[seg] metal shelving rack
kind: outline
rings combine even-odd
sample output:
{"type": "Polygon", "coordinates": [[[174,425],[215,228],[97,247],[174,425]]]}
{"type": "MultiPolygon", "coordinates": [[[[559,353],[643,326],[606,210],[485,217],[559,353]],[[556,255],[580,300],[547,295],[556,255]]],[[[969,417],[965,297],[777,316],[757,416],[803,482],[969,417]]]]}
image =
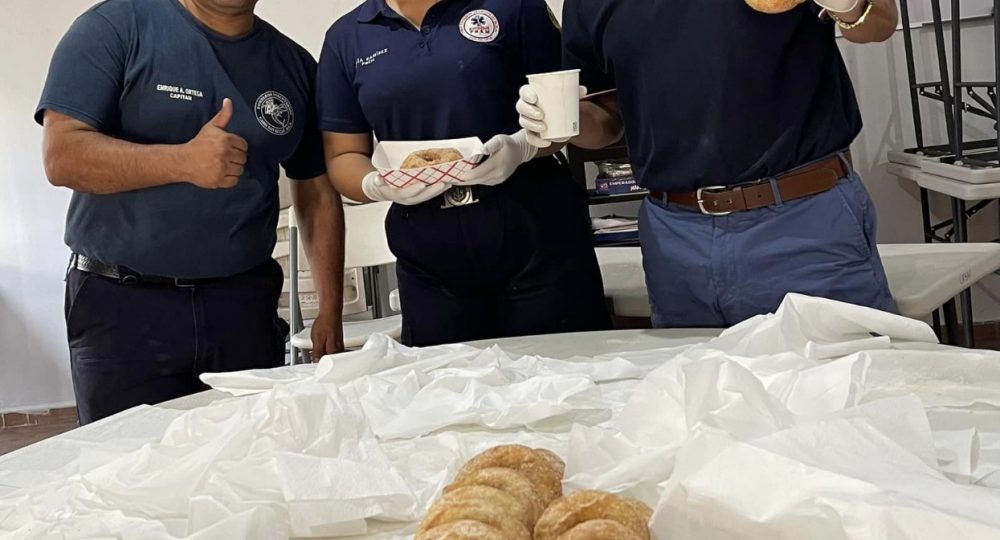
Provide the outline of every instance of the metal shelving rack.
{"type": "MultiPolygon", "coordinates": [[[[940,0],[930,0],[939,79],[921,82],[917,80],[911,23],[907,0],[900,3],[912,112],[917,146],[906,151],[913,154],[939,159],[943,162],[981,168],[997,168],[1000,130],[996,138],[965,142],[965,113],[993,120],[996,128],[1000,99],[997,81],[965,81],[962,72],[963,55],[960,0],[951,0],[952,62],[950,71],[940,0]],[[947,145],[926,145],[922,113],[921,98],[939,102],[943,107],[948,137],[947,145]]],[[[932,224],[928,189],[920,188],[924,242],[968,242],[968,220],[994,201],[981,201],[970,207],[962,200],[955,198],[951,200],[952,218],[932,224]]],[[[967,290],[961,294],[964,344],[974,347],[971,291],[967,290]]],[[[994,24],[995,74],[1000,74],[1000,9],[1000,0],[994,0],[993,19],[994,24]]],[[[953,300],[944,306],[943,311],[951,343],[958,343],[956,306],[953,300]]],[[[934,328],[940,328],[940,316],[934,313],[934,328]]]]}

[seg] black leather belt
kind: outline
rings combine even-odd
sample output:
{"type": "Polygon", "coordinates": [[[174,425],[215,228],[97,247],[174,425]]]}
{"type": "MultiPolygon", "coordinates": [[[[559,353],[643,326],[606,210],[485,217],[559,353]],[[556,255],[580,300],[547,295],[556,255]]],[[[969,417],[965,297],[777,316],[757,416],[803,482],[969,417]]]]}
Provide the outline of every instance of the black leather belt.
{"type": "Polygon", "coordinates": [[[150,284],[184,288],[193,288],[211,281],[213,279],[191,279],[171,278],[141,274],[125,267],[109,264],[78,254],[73,254],[70,261],[70,269],[75,269],[92,274],[115,280],[124,285],[150,284]]]}

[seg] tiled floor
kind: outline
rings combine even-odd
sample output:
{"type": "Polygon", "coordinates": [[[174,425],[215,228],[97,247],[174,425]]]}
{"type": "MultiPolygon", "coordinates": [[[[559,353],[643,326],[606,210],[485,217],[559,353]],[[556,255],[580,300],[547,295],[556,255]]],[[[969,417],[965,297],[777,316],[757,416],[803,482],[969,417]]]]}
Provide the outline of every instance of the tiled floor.
{"type": "Polygon", "coordinates": [[[35,413],[8,413],[0,414],[0,456],[37,442],[73,429],[78,426],[76,408],[68,408],[35,413]]]}

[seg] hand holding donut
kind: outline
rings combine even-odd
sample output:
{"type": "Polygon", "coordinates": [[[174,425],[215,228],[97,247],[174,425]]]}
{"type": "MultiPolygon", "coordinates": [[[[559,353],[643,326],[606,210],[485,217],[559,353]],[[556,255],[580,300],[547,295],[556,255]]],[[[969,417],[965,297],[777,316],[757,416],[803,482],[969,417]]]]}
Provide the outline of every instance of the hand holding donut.
{"type": "MultiPolygon", "coordinates": [[[[756,10],[765,13],[774,14],[787,12],[793,9],[807,0],[746,0],[747,4],[756,10]]],[[[855,9],[861,0],[813,0],[817,5],[831,12],[838,13],[846,13],[855,9]]]]}

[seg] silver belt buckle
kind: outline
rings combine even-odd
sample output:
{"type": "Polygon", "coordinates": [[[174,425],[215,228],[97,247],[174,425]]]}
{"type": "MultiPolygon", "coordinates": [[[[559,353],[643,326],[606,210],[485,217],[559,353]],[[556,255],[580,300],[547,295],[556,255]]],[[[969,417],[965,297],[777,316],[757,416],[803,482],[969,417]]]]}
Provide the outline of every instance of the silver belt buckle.
{"type": "Polygon", "coordinates": [[[471,187],[461,186],[456,186],[444,193],[444,202],[440,208],[446,209],[470,205],[480,202],[474,195],[471,187]]]}
{"type": "Polygon", "coordinates": [[[724,216],[734,213],[732,212],[717,212],[708,210],[705,205],[705,201],[703,197],[704,193],[715,193],[733,189],[728,186],[709,186],[707,187],[699,188],[696,193],[696,196],[698,207],[702,214],[710,216],[724,216]]]}

